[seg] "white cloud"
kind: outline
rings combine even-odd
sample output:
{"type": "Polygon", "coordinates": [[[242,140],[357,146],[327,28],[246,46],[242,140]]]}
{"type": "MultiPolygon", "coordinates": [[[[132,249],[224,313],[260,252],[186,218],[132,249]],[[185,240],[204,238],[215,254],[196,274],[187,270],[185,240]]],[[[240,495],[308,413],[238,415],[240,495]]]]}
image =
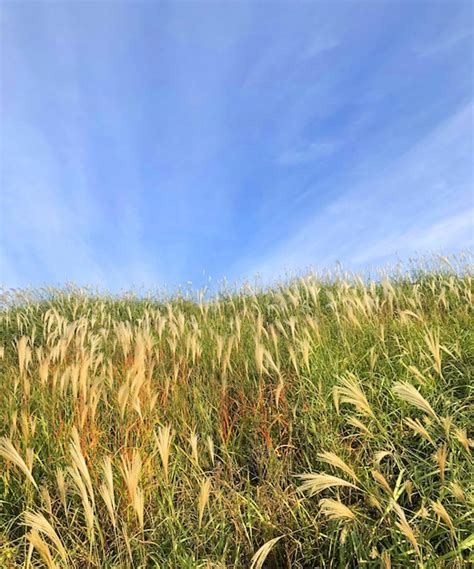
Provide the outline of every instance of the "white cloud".
{"type": "Polygon", "coordinates": [[[315,57],[324,54],[330,50],[337,48],[340,44],[338,39],[333,35],[329,35],[319,34],[317,38],[312,41],[305,54],[308,57],[315,57]]]}
{"type": "Polygon", "coordinates": [[[234,267],[233,274],[260,274],[264,280],[271,280],[288,271],[298,271],[316,265],[326,267],[339,259],[346,266],[360,267],[375,261],[383,261],[396,254],[406,255],[445,248],[467,248],[473,246],[474,176],[472,158],[473,146],[472,135],[473,105],[469,104],[435,129],[403,156],[389,164],[380,163],[380,156],[370,169],[366,166],[358,175],[357,183],[307,221],[278,248],[259,258],[247,258],[234,267]]]}
{"type": "Polygon", "coordinates": [[[468,207],[467,211],[462,211],[456,214],[442,218],[436,222],[422,227],[417,227],[410,229],[404,233],[394,232],[391,235],[358,253],[351,261],[356,265],[365,265],[393,255],[405,256],[413,252],[446,251],[458,248],[460,244],[467,249],[474,245],[474,209],[468,207]]]}
{"type": "Polygon", "coordinates": [[[461,42],[469,40],[471,43],[471,51],[472,49],[473,30],[462,30],[440,37],[435,43],[431,43],[420,45],[416,50],[417,55],[420,57],[431,57],[458,46],[461,42]]]}
{"type": "Polygon", "coordinates": [[[294,149],[283,151],[278,157],[278,161],[281,165],[288,166],[293,166],[322,160],[331,155],[336,151],[338,146],[337,143],[329,141],[320,141],[307,144],[294,149]]]}
{"type": "MultiPolygon", "coordinates": [[[[115,44],[125,40],[111,25],[101,28],[101,41],[106,48],[92,65],[84,66],[81,41],[90,41],[81,35],[81,27],[75,26],[74,11],[52,11],[44,5],[35,8],[41,21],[31,39],[24,31],[30,18],[24,20],[22,9],[12,9],[5,30],[2,78],[3,97],[0,106],[2,130],[0,156],[0,224],[1,228],[0,285],[8,287],[73,282],[117,289],[137,285],[156,286],[161,279],[142,239],[142,222],[140,214],[141,182],[136,173],[138,160],[127,143],[128,133],[115,98],[103,95],[104,87],[114,82],[115,44]],[[54,57],[46,62],[33,48],[42,38],[46,46],[50,39],[55,45],[54,57]],[[120,182],[129,186],[121,201],[111,180],[117,180],[116,171],[121,174],[120,182]],[[110,161],[109,169],[104,168],[96,155],[100,136],[106,141],[99,157],[110,161]]],[[[128,21],[119,13],[114,15],[114,24],[120,27],[128,21]]]]}

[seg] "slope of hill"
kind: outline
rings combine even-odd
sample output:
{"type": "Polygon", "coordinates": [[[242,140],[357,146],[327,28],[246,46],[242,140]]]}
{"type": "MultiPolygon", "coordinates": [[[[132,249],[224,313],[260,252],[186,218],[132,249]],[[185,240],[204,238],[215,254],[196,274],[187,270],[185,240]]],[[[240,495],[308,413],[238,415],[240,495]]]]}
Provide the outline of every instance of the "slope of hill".
{"type": "Polygon", "coordinates": [[[474,547],[472,452],[474,344],[472,272],[441,266],[375,281],[307,276],[268,291],[235,293],[205,303],[176,298],[163,302],[136,298],[96,296],[75,290],[10,295],[0,314],[0,567],[164,567],[175,568],[220,567],[464,567],[474,547]]]}

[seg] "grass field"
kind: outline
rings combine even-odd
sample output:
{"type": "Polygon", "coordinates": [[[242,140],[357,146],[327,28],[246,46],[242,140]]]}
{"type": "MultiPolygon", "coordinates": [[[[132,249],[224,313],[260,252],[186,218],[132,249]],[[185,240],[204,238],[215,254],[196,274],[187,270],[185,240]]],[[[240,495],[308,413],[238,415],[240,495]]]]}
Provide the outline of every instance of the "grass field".
{"type": "Polygon", "coordinates": [[[0,567],[201,568],[434,567],[468,567],[474,547],[473,445],[474,413],[474,334],[472,265],[460,258],[427,263],[372,281],[338,273],[300,278],[268,290],[252,291],[249,287],[206,301],[192,301],[181,294],[169,299],[101,296],[79,290],[12,292],[3,294],[0,329],[0,567]]]}

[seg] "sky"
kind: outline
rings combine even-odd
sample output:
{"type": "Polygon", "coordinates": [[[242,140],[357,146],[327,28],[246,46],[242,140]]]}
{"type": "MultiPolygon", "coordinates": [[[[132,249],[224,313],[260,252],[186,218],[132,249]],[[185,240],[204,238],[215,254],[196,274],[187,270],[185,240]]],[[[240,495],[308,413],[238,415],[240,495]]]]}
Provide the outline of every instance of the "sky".
{"type": "Polygon", "coordinates": [[[466,1],[383,1],[377,2],[230,2],[0,1],[0,285],[7,288],[73,283],[117,291],[133,288],[151,289],[226,280],[236,282],[259,275],[265,282],[310,267],[329,268],[337,262],[359,271],[431,252],[450,253],[474,248],[474,4],[466,1]]]}

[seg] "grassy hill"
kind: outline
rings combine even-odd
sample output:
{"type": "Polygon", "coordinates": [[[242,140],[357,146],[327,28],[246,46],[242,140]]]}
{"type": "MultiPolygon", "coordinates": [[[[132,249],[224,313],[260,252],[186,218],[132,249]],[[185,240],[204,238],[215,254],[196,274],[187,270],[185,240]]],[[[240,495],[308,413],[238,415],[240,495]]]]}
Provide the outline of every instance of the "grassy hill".
{"type": "Polygon", "coordinates": [[[349,276],[304,277],[259,293],[247,289],[205,302],[178,297],[166,300],[98,296],[78,290],[13,292],[3,295],[0,325],[0,567],[134,567],[192,568],[441,567],[467,567],[474,545],[473,497],[474,355],[473,282],[471,268],[441,264],[372,281],[349,276]]]}

